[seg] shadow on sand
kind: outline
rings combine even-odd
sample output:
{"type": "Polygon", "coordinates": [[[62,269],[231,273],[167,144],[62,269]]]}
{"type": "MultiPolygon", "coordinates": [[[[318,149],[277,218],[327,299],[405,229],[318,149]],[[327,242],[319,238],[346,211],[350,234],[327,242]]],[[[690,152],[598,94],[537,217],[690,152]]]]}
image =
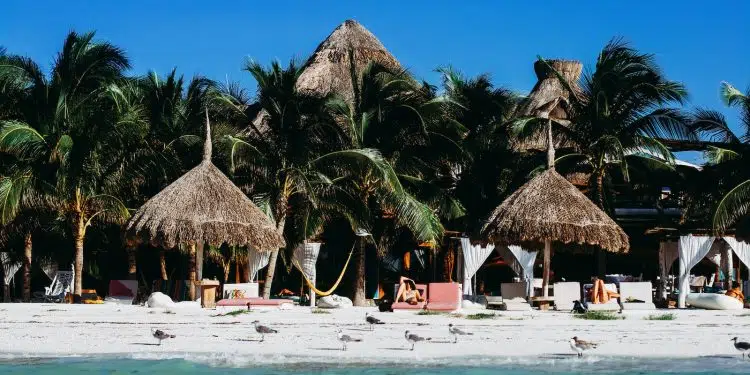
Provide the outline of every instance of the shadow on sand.
{"type": "Polygon", "coordinates": [[[131,345],[135,345],[150,346],[160,346],[160,344],[156,343],[131,343],[131,345]]]}

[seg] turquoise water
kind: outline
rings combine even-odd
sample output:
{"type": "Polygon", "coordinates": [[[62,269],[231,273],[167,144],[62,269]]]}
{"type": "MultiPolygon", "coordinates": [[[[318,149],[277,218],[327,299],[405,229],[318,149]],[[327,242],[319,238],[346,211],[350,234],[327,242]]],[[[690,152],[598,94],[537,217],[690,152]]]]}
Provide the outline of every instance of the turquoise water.
{"type": "Polygon", "coordinates": [[[381,367],[369,365],[304,365],[252,367],[237,368],[207,365],[184,360],[171,359],[167,360],[105,359],[64,359],[60,360],[28,359],[22,361],[0,362],[0,374],[28,374],[41,375],[54,374],[58,375],[79,374],[197,374],[302,375],[306,374],[335,375],[353,374],[364,375],[392,375],[408,373],[409,375],[448,374],[486,375],[493,374],[521,375],[540,374],[641,374],[645,375],[668,374],[747,374],[750,370],[750,360],[742,360],[738,357],[709,357],[692,359],[645,359],[599,358],[595,360],[571,358],[551,358],[527,359],[518,361],[509,359],[506,363],[477,367],[444,365],[440,366],[424,364],[415,367],[400,365],[389,367],[381,367]]]}

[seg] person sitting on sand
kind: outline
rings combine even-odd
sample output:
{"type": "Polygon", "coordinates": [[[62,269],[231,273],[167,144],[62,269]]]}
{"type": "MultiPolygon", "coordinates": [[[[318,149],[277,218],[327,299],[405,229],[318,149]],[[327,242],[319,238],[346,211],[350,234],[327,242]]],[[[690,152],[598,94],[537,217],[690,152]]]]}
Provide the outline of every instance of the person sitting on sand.
{"type": "Polygon", "coordinates": [[[740,302],[744,304],[745,298],[745,297],[742,291],[738,282],[734,282],[733,284],[733,288],[729,290],[725,293],[725,295],[738,299],[740,302]]]}
{"type": "Polygon", "coordinates": [[[400,279],[399,286],[396,296],[394,300],[397,302],[406,302],[412,305],[415,305],[419,303],[424,301],[424,300],[416,286],[415,282],[408,278],[402,276],[400,279]]]}

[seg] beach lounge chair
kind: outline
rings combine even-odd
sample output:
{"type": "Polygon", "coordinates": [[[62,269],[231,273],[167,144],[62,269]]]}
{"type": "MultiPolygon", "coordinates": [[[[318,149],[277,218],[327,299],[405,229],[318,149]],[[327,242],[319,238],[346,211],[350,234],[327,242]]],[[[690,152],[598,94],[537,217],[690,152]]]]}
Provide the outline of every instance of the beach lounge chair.
{"type": "Polygon", "coordinates": [[[512,283],[501,283],[501,293],[503,304],[502,310],[511,311],[531,311],[531,306],[526,299],[526,282],[514,282],[512,283]]]}
{"type": "Polygon", "coordinates": [[[555,310],[569,312],[573,309],[574,301],[582,301],[581,294],[581,286],[579,282],[559,282],[554,284],[554,298],[555,310]]]}
{"type": "Polygon", "coordinates": [[[461,308],[462,294],[462,288],[460,284],[456,283],[430,283],[428,286],[429,297],[427,301],[426,309],[432,311],[453,311],[461,308]]]}
{"type": "Polygon", "coordinates": [[[656,308],[653,302],[652,287],[651,282],[620,282],[620,293],[624,311],[625,310],[654,310],[656,308]],[[644,302],[628,302],[629,299],[634,299],[644,302]]]}
{"type": "Polygon", "coordinates": [[[698,276],[693,278],[690,282],[690,290],[698,293],[702,293],[704,288],[706,284],[707,278],[704,276],[698,276]]]}
{"type": "Polygon", "coordinates": [[[239,284],[224,284],[222,298],[226,299],[231,298],[255,298],[259,297],[259,283],[241,283],[239,284]]]}
{"type": "Polygon", "coordinates": [[[138,282],[135,280],[111,280],[109,286],[107,297],[105,298],[105,302],[119,304],[132,305],[136,297],[138,290],[138,282]]]}
{"type": "MultiPolygon", "coordinates": [[[[427,303],[428,299],[428,286],[425,284],[415,284],[417,289],[424,300],[423,302],[419,302],[413,305],[406,302],[395,302],[391,305],[393,310],[420,310],[424,309],[427,303]]],[[[394,291],[394,296],[395,296],[399,287],[399,284],[395,284],[394,291]]]]}
{"type": "MultiPolygon", "coordinates": [[[[590,311],[619,311],[620,309],[617,299],[613,298],[606,303],[602,303],[596,304],[592,303],[589,298],[589,289],[593,288],[593,284],[585,284],[583,288],[583,295],[586,303],[590,311]]],[[[617,288],[615,284],[608,283],[604,285],[607,290],[617,293],[617,288]]]]}
{"type": "Polygon", "coordinates": [[[50,286],[45,288],[44,296],[43,297],[46,302],[63,302],[67,293],[72,293],[72,288],[74,277],[74,271],[57,271],[57,272],[50,286]]]}

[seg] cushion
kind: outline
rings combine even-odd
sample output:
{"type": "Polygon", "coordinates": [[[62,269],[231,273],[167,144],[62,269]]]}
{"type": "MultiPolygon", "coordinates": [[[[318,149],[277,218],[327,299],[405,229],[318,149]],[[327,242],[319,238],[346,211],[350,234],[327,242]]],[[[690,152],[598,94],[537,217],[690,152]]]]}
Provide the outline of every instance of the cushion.
{"type": "Polygon", "coordinates": [[[109,284],[108,296],[117,297],[135,297],[137,292],[138,286],[138,282],[135,280],[111,280],[109,284]]]}

